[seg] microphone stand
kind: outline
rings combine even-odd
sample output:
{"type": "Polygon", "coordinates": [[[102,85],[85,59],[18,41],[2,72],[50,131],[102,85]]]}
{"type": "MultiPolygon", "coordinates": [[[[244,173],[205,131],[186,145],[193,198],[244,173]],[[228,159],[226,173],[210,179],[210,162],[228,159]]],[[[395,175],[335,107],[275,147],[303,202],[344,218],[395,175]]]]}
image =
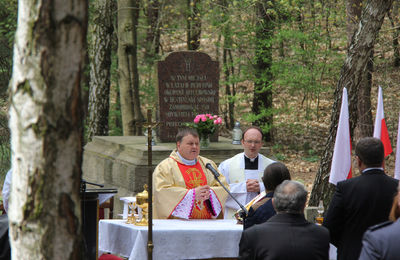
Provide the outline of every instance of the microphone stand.
{"type": "Polygon", "coordinates": [[[213,174],[215,178],[218,182],[225,190],[229,195],[239,206],[243,212],[240,215],[240,216],[243,220],[243,229],[244,227],[244,223],[246,218],[248,214],[248,212],[246,208],[238,201],[226,187],[222,184],[217,175],[213,173],[213,174]]]}

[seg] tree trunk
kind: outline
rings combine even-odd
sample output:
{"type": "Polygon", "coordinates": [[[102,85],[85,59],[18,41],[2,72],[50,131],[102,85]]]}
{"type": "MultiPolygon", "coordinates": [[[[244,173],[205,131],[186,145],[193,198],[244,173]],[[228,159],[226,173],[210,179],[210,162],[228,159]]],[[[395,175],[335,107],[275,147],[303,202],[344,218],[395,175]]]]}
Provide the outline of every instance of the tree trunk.
{"type": "Polygon", "coordinates": [[[360,26],[351,43],[348,50],[347,57],[343,66],[340,78],[335,90],[335,99],[333,104],[329,134],[321,162],[313,186],[309,202],[309,206],[316,206],[321,198],[326,206],[328,205],[334,190],[334,186],[328,182],[331,163],[338,122],[341,97],[343,86],[349,89],[349,106],[350,128],[351,136],[355,127],[357,118],[358,91],[362,82],[377,37],[385,15],[391,6],[393,0],[369,0],[366,5],[361,17],[360,26]]]}
{"type": "Polygon", "coordinates": [[[331,35],[330,26],[332,22],[331,10],[335,8],[334,7],[332,4],[326,3],[324,1],[320,1],[321,3],[322,8],[325,10],[325,29],[327,41],[327,47],[330,51],[332,48],[332,39],[331,35]]]}
{"type": "Polygon", "coordinates": [[[272,6],[272,1],[268,0],[261,0],[256,3],[257,20],[258,22],[256,29],[256,50],[255,79],[252,112],[258,119],[252,123],[268,130],[264,132],[264,140],[269,142],[272,138],[271,131],[270,131],[273,123],[272,106],[272,90],[271,88],[272,74],[270,70],[272,62],[272,46],[268,43],[273,37],[274,22],[268,11],[270,6],[272,6]]]}
{"type": "MultiPolygon", "coordinates": [[[[371,95],[370,97],[372,82],[373,60],[373,49],[369,60],[361,83],[358,91],[357,118],[358,118],[356,127],[354,133],[354,139],[357,140],[363,137],[372,136],[373,130],[372,116],[371,107],[371,95]]],[[[353,35],[357,32],[358,27],[361,16],[363,5],[364,0],[347,0],[346,4],[347,18],[347,25],[348,45],[350,45],[352,40],[353,35]]]]}
{"type": "Polygon", "coordinates": [[[374,49],[372,48],[362,80],[358,90],[357,115],[357,122],[356,127],[354,131],[354,136],[353,140],[358,140],[363,137],[373,136],[373,125],[371,103],[371,95],[372,81],[373,63],[374,49]]]}
{"type": "Polygon", "coordinates": [[[123,129],[123,135],[142,135],[142,127],[143,115],[140,108],[139,89],[139,81],[137,65],[137,27],[139,15],[139,0],[119,0],[118,3],[118,83],[120,88],[121,110],[123,129]]]}
{"type": "MultiPolygon", "coordinates": [[[[231,85],[229,84],[230,80],[231,70],[232,64],[228,59],[229,54],[227,54],[231,51],[225,47],[224,46],[223,53],[223,63],[225,79],[226,83],[225,84],[225,94],[227,99],[227,103],[226,105],[227,109],[227,113],[225,121],[228,129],[233,129],[234,125],[234,101],[231,89],[231,85]]],[[[226,39],[223,41],[226,42],[226,39]]],[[[233,88],[233,83],[232,86],[233,88]]]]}
{"type": "Polygon", "coordinates": [[[91,35],[91,44],[89,52],[90,56],[90,72],[89,95],[89,107],[88,130],[87,136],[89,140],[94,136],[103,136],[108,135],[109,105],[110,81],[111,53],[112,48],[113,20],[113,16],[117,7],[112,0],[97,0],[93,2],[94,11],[90,29],[91,35]]]}
{"type": "Polygon", "coordinates": [[[346,11],[347,17],[346,15],[347,25],[347,30],[346,28],[347,34],[347,39],[348,47],[351,43],[353,35],[357,32],[358,27],[361,16],[363,5],[364,0],[347,0],[346,3],[346,11]]]}
{"type": "Polygon", "coordinates": [[[200,45],[201,27],[200,4],[201,0],[187,0],[187,9],[188,13],[187,26],[187,42],[188,50],[196,50],[198,49],[200,45]]]}
{"type": "MultiPolygon", "coordinates": [[[[297,21],[299,31],[303,32],[304,31],[305,31],[304,19],[303,16],[301,8],[295,10],[296,23],[297,21]]],[[[300,39],[299,44],[300,47],[303,51],[305,48],[305,44],[303,39],[300,39]]],[[[305,5],[306,4],[302,1],[300,1],[299,4],[299,6],[305,5]]]]}
{"type": "Polygon", "coordinates": [[[392,33],[393,41],[392,39],[393,53],[394,58],[393,65],[395,67],[399,67],[400,65],[400,58],[399,43],[398,39],[400,34],[400,28],[398,24],[396,24],[396,21],[398,17],[399,13],[398,8],[399,10],[399,4],[398,0],[393,1],[393,6],[391,11],[388,16],[390,20],[392,27],[392,33]]]}
{"type": "Polygon", "coordinates": [[[133,89],[132,94],[134,109],[134,120],[135,118],[134,133],[136,135],[143,135],[143,131],[142,127],[143,127],[144,118],[143,114],[141,110],[139,88],[139,75],[138,68],[137,51],[138,47],[137,32],[137,27],[139,19],[139,14],[140,0],[135,0],[133,6],[134,7],[132,19],[133,23],[133,29],[132,33],[133,41],[132,47],[131,60],[130,64],[132,64],[131,75],[132,80],[133,84],[133,89]]]}
{"type": "MultiPolygon", "coordinates": [[[[230,130],[231,129],[233,129],[235,124],[235,119],[234,114],[235,106],[236,86],[236,85],[233,81],[231,84],[232,90],[230,93],[230,97],[228,101],[229,115],[230,130]]],[[[229,62],[230,66],[229,66],[231,73],[232,77],[234,77],[235,73],[234,61],[233,60],[232,51],[230,50],[228,50],[229,62]]]]}
{"type": "Polygon", "coordinates": [[[81,80],[85,59],[87,16],[87,1],[77,1],[69,0],[44,2],[40,1],[19,0],[18,28],[15,36],[13,76],[10,86],[10,121],[12,152],[12,183],[9,213],[10,229],[10,240],[12,248],[12,259],[84,259],[83,253],[84,249],[81,230],[80,191],[82,151],[82,132],[81,80]]]}
{"type": "Polygon", "coordinates": [[[225,77],[225,92],[227,101],[226,106],[226,116],[225,121],[228,129],[233,129],[235,123],[234,112],[235,103],[234,99],[235,93],[235,83],[231,82],[235,72],[234,63],[232,55],[232,34],[231,25],[228,20],[229,15],[227,11],[229,7],[228,0],[221,0],[219,3],[221,7],[221,11],[223,15],[221,19],[221,24],[223,25],[222,32],[224,38],[223,43],[223,69],[225,77]]]}
{"type": "Polygon", "coordinates": [[[160,29],[159,12],[160,4],[158,0],[149,0],[147,8],[147,25],[148,27],[146,36],[145,51],[145,58],[147,63],[152,66],[154,62],[159,51],[160,43],[160,29]]]}

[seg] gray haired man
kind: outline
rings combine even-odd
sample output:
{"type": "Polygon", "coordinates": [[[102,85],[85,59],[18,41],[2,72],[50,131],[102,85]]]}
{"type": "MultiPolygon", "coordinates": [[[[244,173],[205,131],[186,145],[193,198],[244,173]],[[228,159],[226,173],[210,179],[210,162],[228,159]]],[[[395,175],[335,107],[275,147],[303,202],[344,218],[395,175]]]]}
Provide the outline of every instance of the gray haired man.
{"type": "Polygon", "coordinates": [[[277,213],[266,222],[252,227],[243,231],[239,247],[239,259],[295,259],[300,260],[325,259],[329,259],[329,232],[326,228],[310,223],[306,221],[303,214],[307,199],[307,191],[301,183],[294,181],[286,180],[276,188],[272,202],[277,213]]]}

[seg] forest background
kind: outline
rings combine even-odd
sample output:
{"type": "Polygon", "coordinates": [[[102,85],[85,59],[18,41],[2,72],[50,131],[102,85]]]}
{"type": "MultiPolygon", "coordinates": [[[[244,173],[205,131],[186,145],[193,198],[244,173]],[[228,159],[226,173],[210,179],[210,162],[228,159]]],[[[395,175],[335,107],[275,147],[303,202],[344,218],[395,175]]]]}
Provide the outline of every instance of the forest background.
{"type": "MultiPolygon", "coordinates": [[[[89,5],[88,50],[86,76],[83,80],[83,93],[85,108],[85,143],[95,135],[143,135],[142,125],[146,108],[154,109],[157,100],[156,91],[157,80],[155,66],[156,62],[172,51],[193,50],[205,52],[220,63],[220,114],[225,121],[219,133],[228,138],[235,122],[239,121],[243,127],[253,124],[260,125],[266,134],[266,144],[271,150],[270,155],[288,166],[294,178],[305,183],[310,192],[329,139],[335,102],[341,99],[336,90],[351,41],[359,26],[359,21],[366,1],[345,0],[317,1],[312,0],[274,1],[236,0],[164,0],[120,1],[90,0],[89,5]]],[[[399,27],[398,1],[394,1],[386,15],[365,69],[364,91],[357,96],[367,104],[350,107],[359,117],[354,123],[353,143],[362,136],[372,135],[374,113],[376,108],[377,91],[379,84],[383,89],[386,121],[393,147],[395,147],[399,111],[399,72],[400,58],[398,46],[399,27]]],[[[2,0],[0,4],[0,115],[0,184],[10,166],[10,134],[8,128],[8,87],[12,71],[12,53],[17,16],[17,0],[2,0]]],[[[393,175],[395,155],[391,154],[387,160],[387,173],[393,175]]]]}

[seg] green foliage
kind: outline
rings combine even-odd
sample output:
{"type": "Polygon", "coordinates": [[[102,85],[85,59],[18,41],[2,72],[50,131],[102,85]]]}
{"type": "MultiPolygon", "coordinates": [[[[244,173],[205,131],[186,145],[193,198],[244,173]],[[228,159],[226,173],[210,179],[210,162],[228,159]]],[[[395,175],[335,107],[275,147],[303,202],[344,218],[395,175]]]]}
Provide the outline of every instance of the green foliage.
{"type": "Polygon", "coordinates": [[[277,160],[282,162],[286,160],[286,156],[283,154],[281,153],[278,153],[274,154],[274,155],[276,159],[277,160]]]}
{"type": "Polygon", "coordinates": [[[110,89],[110,101],[109,124],[109,136],[119,136],[123,135],[122,126],[122,121],[120,103],[119,95],[118,78],[118,69],[117,56],[112,54],[111,70],[110,77],[111,84],[110,89]]]}
{"type": "MultiPolygon", "coordinates": [[[[276,109],[272,108],[269,109],[265,108],[261,108],[260,113],[256,114],[252,113],[248,113],[247,115],[244,115],[244,119],[250,122],[255,122],[263,118],[267,118],[274,115],[274,112],[276,112],[276,109]]],[[[269,124],[265,124],[260,126],[258,126],[262,129],[263,133],[265,133],[269,132],[272,128],[273,126],[269,124]]]]}
{"type": "MultiPolygon", "coordinates": [[[[5,176],[7,172],[10,168],[11,162],[11,158],[10,137],[10,132],[8,126],[8,120],[6,112],[0,111],[0,165],[0,180],[4,180],[5,176]]],[[[0,102],[0,106],[5,104],[1,104],[4,102],[0,102]]]]}
{"type": "MultiPolygon", "coordinates": [[[[261,47],[256,50],[255,55],[247,55],[253,58],[241,67],[244,75],[242,81],[249,80],[259,84],[269,81],[268,88],[272,90],[274,96],[286,91],[291,95],[303,95],[300,105],[305,107],[305,118],[311,121],[313,113],[317,115],[320,94],[331,91],[332,84],[336,81],[344,55],[339,53],[331,46],[332,36],[328,34],[330,24],[324,24],[325,21],[336,22],[341,19],[335,16],[335,20],[330,20],[330,13],[324,11],[327,6],[316,5],[308,7],[303,1],[292,1],[289,5],[289,1],[276,1],[274,5],[267,6],[267,13],[274,15],[274,34],[262,39],[253,37],[257,28],[257,23],[254,23],[254,19],[250,19],[251,23],[246,24],[246,30],[242,30],[248,36],[240,38],[242,46],[253,48],[255,42],[261,47]],[[259,73],[255,72],[253,66],[257,61],[272,65],[259,73]],[[273,56],[269,54],[268,49],[273,50],[273,56]],[[297,19],[302,16],[302,21],[297,19]]],[[[264,108],[257,115],[251,114],[244,115],[247,122],[255,122],[261,119],[272,115],[276,116],[282,113],[290,113],[289,107],[284,106],[270,109],[264,108]]],[[[262,34],[271,33],[271,29],[265,24],[260,24],[262,30],[268,30],[262,34]]],[[[262,125],[263,131],[268,131],[274,127],[271,125],[262,125]]],[[[241,2],[241,7],[245,10],[243,5],[248,4],[253,5],[255,1],[241,2]]],[[[256,95],[266,90],[265,88],[255,91],[256,95]]],[[[240,76],[235,79],[241,80],[240,76]]],[[[335,41],[341,43],[340,39],[335,41]]]]}
{"type": "Polygon", "coordinates": [[[1,43],[4,44],[3,40],[6,40],[6,43],[7,47],[12,49],[13,42],[17,24],[17,19],[18,1],[16,0],[2,0],[0,3],[0,31],[1,39],[2,39],[1,43]]]}
{"type": "Polygon", "coordinates": [[[112,136],[122,136],[123,134],[123,132],[121,124],[122,121],[121,116],[121,112],[120,108],[117,104],[113,103],[110,108],[109,121],[109,135],[112,136]]]}
{"type": "Polygon", "coordinates": [[[309,162],[318,162],[320,158],[320,157],[316,155],[312,156],[304,157],[302,157],[302,160],[309,162]]]}
{"type": "Polygon", "coordinates": [[[319,161],[320,157],[317,155],[316,151],[310,148],[306,152],[307,156],[306,157],[302,157],[302,160],[309,162],[315,162],[319,161]]]}
{"type": "Polygon", "coordinates": [[[157,101],[156,91],[157,81],[156,83],[157,77],[156,72],[152,67],[144,65],[138,67],[139,74],[142,75],[140,87],[141,95],[140,94],[142,104],[144,104],[144,107],[148,108],[152,108],[152,104],[156,104],[158,100],[157,101]]]}
{"type": "Polygon", "coordinates": [[[335,52],[331,49],[324,48],[326,42],[321,34],[321,28],[314,28],[314,30],[307,34],[291,28],[282,28],[279,31],[275,40],[277,44],[280,42],[284,42],[288,49],[285,56],[274,60],[273,65],[271,69],[275,79],[275,84],[279,86],[285,86],[288,92],[292,95],[299,94],[303,95],[302,105],[306,105],[306,119],[311,119],[312,106],[313,102],[317,102],[319,97],[320,93],[328,91],[331,87],[331,78],[335,78],[339,73],[340,66],[337,65],[342,61],[343,57],[335,52]],[[298,44],[300,41],[303,45],[298,44]]]}
{"type": "Polygon", "coordinates": [[[306,181],[304,179],[298,178],[296,179],[292,179],[295,181],[302,183],[304,185],[306,185],[306,181]]]}
{"type": "Polygon", "coordinates": [[[2,0],[0,3],[0,96],[4,97],[8,86],[9,79],[11,78],[12,64],[12,52],[13,48],[14,36],[16,30],[17,20],[17,0],[2,0]]]}

